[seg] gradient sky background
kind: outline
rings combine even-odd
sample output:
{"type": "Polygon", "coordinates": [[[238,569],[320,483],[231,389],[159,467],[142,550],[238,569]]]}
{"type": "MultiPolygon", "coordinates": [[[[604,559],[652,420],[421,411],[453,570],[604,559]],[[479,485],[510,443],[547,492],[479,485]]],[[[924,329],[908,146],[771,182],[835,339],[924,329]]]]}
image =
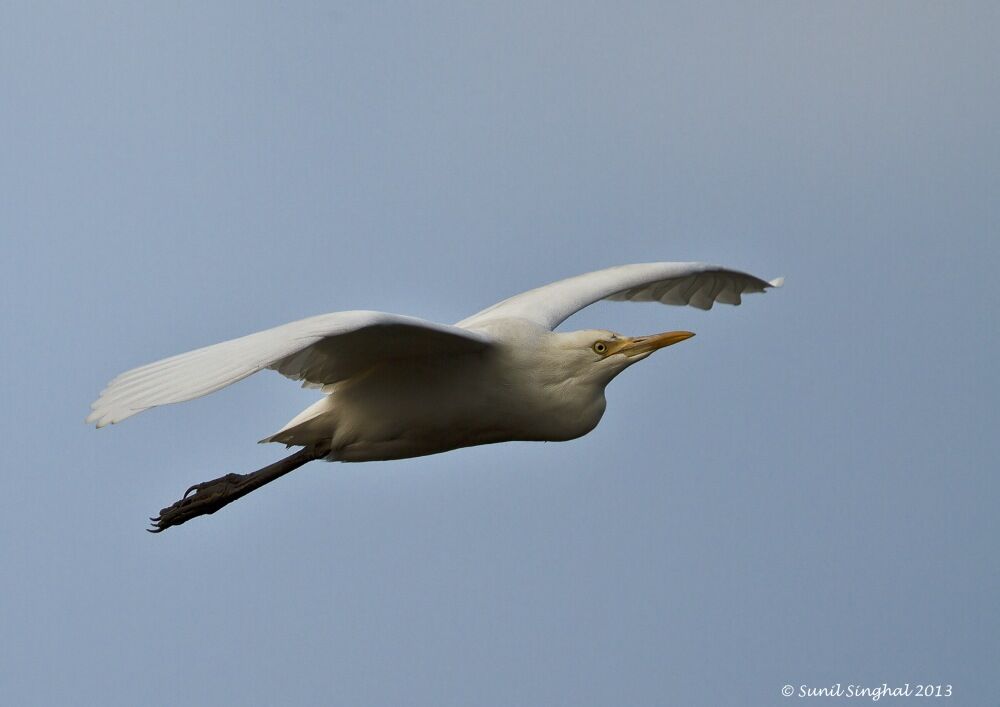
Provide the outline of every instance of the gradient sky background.
{"type": "Polygon", "coordinates": [[[3,485],[0,518],[0,693],[4,704],[698,705],[803,703],[779,696],[782,685],[952,683],[951,705],[996,704],[1000,660],[996,265],[1000,256],[1000,7],[998,3],[368,3],[1,3],[0,8],[0,143],[3,485]],[[205,399],[151,411],[100,433],[82,424],[90,402],[115,373],[164,356],[321,312],[368,307],[451,322],[519,290],[608,265],[655,260],[706,260],[788,280],[785,289],[708,312],[642,304],[601,303],[563,327],[603,326],[634,334],[688,327],[699,336],[633,367],[610,386],[608,411],[595,433],[568,444],[506,444],[393,463],[309,466],[215,515],[151,537],[144,521],[194,482],[267,464],[283,450],[255,444],[316,397],[275,374],[261,375],[205,399]]]}

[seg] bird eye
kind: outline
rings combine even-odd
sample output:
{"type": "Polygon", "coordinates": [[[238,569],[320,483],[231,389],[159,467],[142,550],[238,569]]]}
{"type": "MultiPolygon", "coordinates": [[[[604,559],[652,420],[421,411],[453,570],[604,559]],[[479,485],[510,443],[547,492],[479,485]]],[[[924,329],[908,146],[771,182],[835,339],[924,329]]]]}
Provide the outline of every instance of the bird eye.
{"type": "Polygon", "coordinates": [[[601,354],[605,353],[607,350],[607,346],[604,342],[598,341],[593,345],[593,349],[596,353],[601,354]]]}

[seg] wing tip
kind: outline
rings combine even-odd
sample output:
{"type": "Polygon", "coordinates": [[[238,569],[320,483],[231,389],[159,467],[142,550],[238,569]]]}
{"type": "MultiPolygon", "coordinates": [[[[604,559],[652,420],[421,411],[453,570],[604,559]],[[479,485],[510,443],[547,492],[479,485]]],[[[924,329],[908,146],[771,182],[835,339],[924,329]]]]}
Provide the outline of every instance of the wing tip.
{"type": "Polygon", "coordinates": [[[95,403],[94,408],[84,421],[86,425],[94,424],[96,429],[100,429],[110,425],[116,424],[146,409],[117,408],[100,406],[95,403]]]}
{"type": "Polygon", "coordinates": [[[100,429],[110,424],[114,424],[117,420],[110,417],[106,411],[94,411],[84,419],[85,424],[89,425],[93,424],[96,429],[100,429]]]}
{"type": "Polygon", "coordinates": [[[769,281],[768,283],[770,287],[776,288],[780,288],[784,285],[785,281],[785,277],[781,276],[769,281]]]}

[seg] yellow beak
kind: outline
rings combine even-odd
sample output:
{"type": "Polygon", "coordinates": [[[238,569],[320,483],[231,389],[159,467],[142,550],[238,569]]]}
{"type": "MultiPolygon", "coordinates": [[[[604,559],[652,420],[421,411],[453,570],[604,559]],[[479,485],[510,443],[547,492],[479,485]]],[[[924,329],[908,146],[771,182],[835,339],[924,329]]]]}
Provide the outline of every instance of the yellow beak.
{"type": "Polygon", "coordinates": [[[684,331],[673,331],[652,335],[632,338],[624,341],[622,346],[618,349],[617,353],[622,353],[629,357],[651,353],[656,350],[675,344],[695,336],[694,332],[684,331]]]}

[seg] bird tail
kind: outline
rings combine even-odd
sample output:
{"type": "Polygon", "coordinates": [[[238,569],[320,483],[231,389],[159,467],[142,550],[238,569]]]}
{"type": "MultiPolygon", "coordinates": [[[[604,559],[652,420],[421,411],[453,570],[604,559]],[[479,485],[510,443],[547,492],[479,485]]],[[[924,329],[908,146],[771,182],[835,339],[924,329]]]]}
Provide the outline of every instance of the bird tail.
{"type": "Polygon", "coordinates": [[[313,446],[319,444],[328,444],[332,438],[335,430],[334,408],[331,396],[326,396],[303,411],[275,433],[260,440],[259,443],[281,443],[287,446],[313,446]]]}

